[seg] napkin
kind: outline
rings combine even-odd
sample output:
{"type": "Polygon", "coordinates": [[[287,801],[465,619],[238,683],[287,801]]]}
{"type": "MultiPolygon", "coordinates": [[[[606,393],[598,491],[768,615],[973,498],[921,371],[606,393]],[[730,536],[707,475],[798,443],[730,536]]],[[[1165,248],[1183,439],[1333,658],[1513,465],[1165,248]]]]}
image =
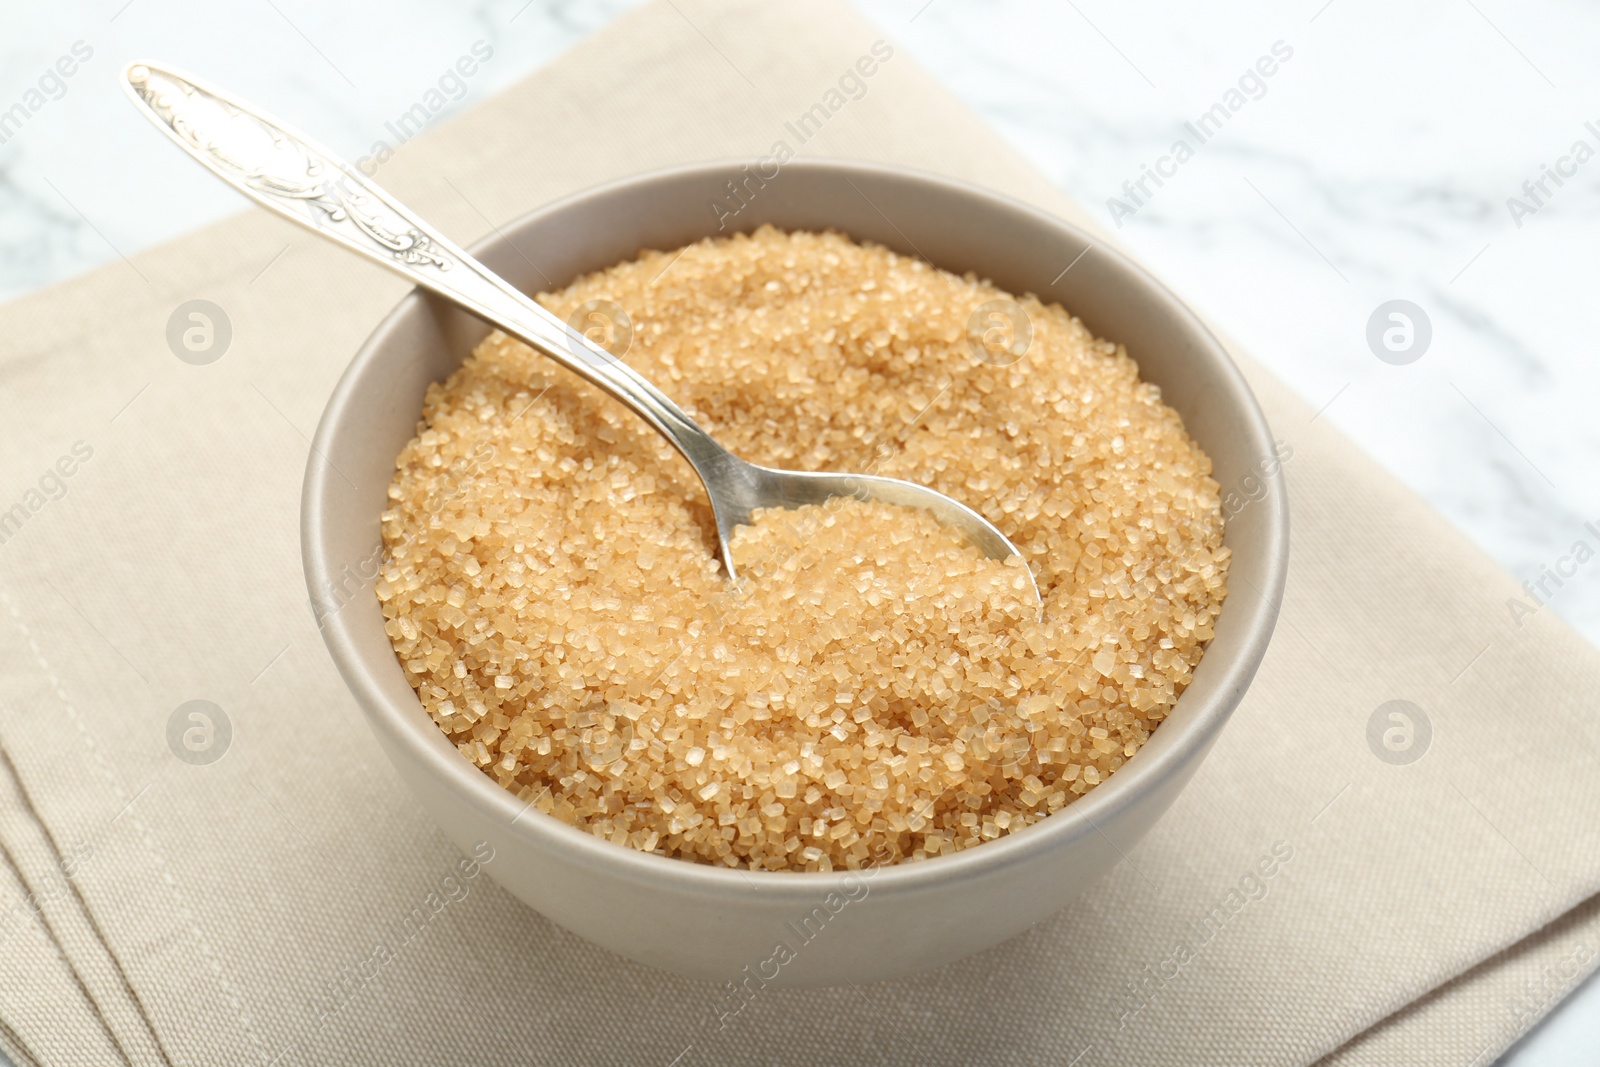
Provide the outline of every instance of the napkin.
{"type": "MultiPolygon", "coordinates": [[[[1237,353],[1284,448],[1294,530],[1290,578],[1273,644],[1245,701],[1181,799],[1113,872],[1029,933],[963,962],[895,983],[764,993],[724,1027],[717,1023],[720,988],[630,963],[564,932],[494,886],[492,860],[424,923],[403,924],[460,858],[392,774],[323,649],[300,577],[297,493],[313,425],[346,360],[407,286],[263,212],[253,211],[0,308],[0,435],[6,467],[0,515],[0,1048],[19,1063],[707,1063],[946,1062],[1099,1064],[1489,1062],[1600,962],[1600,802],[1596,725],[1583,706],[1600,681],[1600,655],[1243,353],[1237,353]]],[[[1099,229],[873,26],[836,0],[788,6],[743,0],[661,0],[635,10],[516,87],[404,144],[376,164],[378,180],[465,241],[542,203],[612,177],[707,158],[763,158],[783,138],[800,154],[896,162],[974,181],[1099,229]],[[784,125],[819,102],[880,39],[892,54],[800,145],[784,125]]]]}

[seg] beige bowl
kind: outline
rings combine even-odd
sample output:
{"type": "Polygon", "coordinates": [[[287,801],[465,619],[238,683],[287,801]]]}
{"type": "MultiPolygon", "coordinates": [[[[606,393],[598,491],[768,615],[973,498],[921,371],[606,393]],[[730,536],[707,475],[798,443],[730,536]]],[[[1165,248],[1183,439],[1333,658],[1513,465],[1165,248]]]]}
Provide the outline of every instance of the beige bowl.
{"type": "Polygon", "coordinates": [[[489,328],[428,294],[407,295],[358,352],[330,399],[314,440],[303,493],[302,538],[306,577],[315,602],[342,605],[320,621],[329,650],[393,764],[448,836],[464,850],[486,840],[496,851],[488,872],[498,883],[561,926],[635,960],[701,978],[806,986],[879,980],[933,967],[995,945],[1054,913],[1119,862],[1187,783],[1247,688],[1269,642],[1286,575],[1288,504],[1269,429],[1243,378],[1215,339],[1180,301],[1141,269],[1068,224],[985,190],[929,175],[862,164],[794,161],[772,179],[745,182],[746,205],[729,217],[726,184],[744,164],[707,164],[658,172],[600,187],[533,212],[471,250],[493,269],[529,292],[655,249],[770,223],[784,229],[836,229],[959,272],[972,270],[1005,289],[1063,303],[1098,335],[1122,342],[1213,460],[1218,481],[1248,503],[1229,519],[1224,541],[1233,551],[1228,596],[1206,654],[1171,715],[1127,764],[1082,798],[1027,829],[952,855],[857,873],[751,873],[647,854],[611,843],[526,807],[458,754],[420,705],[392,651],[370,580],[380,556],[380,521],[397,454],[414,433],[426,387],[455,369],[489,328]]]}

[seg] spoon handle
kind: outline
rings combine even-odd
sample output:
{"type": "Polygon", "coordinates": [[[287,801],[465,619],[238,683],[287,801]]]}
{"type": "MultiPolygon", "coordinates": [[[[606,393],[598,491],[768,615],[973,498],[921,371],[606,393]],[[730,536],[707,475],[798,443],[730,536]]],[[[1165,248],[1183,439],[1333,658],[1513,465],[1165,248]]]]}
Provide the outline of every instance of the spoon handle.
{"type": "Polygon", "coordinates": [[[258,110],[186,74],[149,62],[134,62],[124,69],[123,85],[139,109],[185,151],[234,188],[270,210],[433,291],[518,338],[621,401],[662,433],[700,473],[703,464],[719,468],[737,461],[652,383],[491,271],[340,157],[258,110]]]}

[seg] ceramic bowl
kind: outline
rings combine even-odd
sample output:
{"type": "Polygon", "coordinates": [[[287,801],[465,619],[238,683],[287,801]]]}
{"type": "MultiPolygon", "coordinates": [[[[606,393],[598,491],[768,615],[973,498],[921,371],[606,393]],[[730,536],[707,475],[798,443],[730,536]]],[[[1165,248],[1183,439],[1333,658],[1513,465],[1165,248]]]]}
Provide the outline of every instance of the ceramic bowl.
{"type": "Polygon", "coordinates": [[[637,255],[769,223],[785,229],[836,229],[960,273],[972,271],[1007,290],[1061,302],[1099,335],[1122,342],[1210,456],[1227,499],[1231,591],[1191,684],[1145,747],[1096,789],[1030,828],[951,855],[853,873],[748,872],[648,854],[610,843],[525,806],[462,757],[426,714],[391,650],[371,581],[380,557],[380,519],[398,453],[415,432],[425,389],[454,370],[489,328],[432,296],[413,292],[380,323],[336,386],[317,431],[303,491],[302,539],[306,576],[315,602],[341,591],[319,622],[329,650],[396,769],[448,836],[466,851],[485,841],[495,850],[486,870],[495,881],[557,924],[635,961],[706,979],[784,985],[821,985],[886,979],[940,965],[1000,943],[1054,913],[1117,864],[1189,781],[1243,695],[1268,645],[1286,574],[1288,511],[1274,439],[1245,381],[1218,342],[1179,300],[1145,271],[1075,227],[995,193],[931,175],[858,163],[791,161],[770,177],[741,162],[679,167],[605,185],[537,209],[471,250],[494,270],[531,292],[637,255]]]}

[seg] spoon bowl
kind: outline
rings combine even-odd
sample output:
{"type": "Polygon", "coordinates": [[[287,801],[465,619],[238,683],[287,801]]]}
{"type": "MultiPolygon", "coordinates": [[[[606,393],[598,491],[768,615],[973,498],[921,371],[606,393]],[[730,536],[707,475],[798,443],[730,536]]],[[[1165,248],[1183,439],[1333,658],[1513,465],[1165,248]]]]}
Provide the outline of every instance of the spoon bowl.
{"type": "MultiPolygon", "coordinates": [[[[172,68],[138,60],[124,68],[123,86],[140,111],[198,162],[255,202],[331,241],[383,265],[524,342],[617,399],[662,434],[689,463],[705,487],[715,518],[719,556],[728,579],[738,579],[731,550],[734,527],[749,524],[757,508],[795,508],[841,496],[927,509],[944,525],[958,528],[984,555],[1001,560],[1022,554],[998,528],[974,510],[949,497],[916,483],[873,475],[779,470],[748,463],[725,449],[655,385],[513,286],[333,153],[245,103],[172,68]]],[[[1042,599],[1030,569],[1023,567],[1031,597],[1043,617],[1042,599]]]]}

